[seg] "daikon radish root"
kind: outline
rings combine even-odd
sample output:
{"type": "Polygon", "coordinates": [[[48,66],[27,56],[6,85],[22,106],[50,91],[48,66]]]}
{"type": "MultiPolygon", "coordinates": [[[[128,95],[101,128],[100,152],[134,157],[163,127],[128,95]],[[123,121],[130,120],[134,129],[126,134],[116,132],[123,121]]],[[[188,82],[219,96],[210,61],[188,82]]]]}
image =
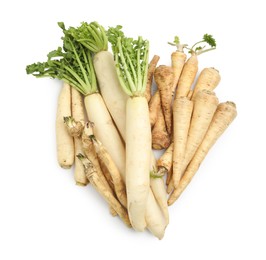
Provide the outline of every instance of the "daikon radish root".
{"type": "Polygon", "coordinates": [[[174,185],[176,188],[182,175],[183,166],[182,166],[185,156],[187,142],[188,132],[190,127],[190,123],[193,109],[193,102],[186,97],[176,97],[173,104],[173,119],[174,133],[173,158],[173,174],[172,176],[174,185]]]}
{"type": "Polygon", "coordinates": [[[159,111],[161,108],[161,103],[160,94],[158,90],[156,90],[156,91],[152,97],[151,98],[149,104],[149,115],[151,128],[153,128],[156,122],[158,117],[159,111]]]}
{"type": "MultiPolygon", "coordinates": [[[[100,51],[96,52],[93,58],[93,63],[95,70],[101,94],[108,109],[123,139],[125,140],[125,136],[123,130],[121,133],[121,129],[125,129],[126,117],[125,119],[126,113],[126,104],[128,97],[125,92],[121,89],[120,82],[119,82],[115,67],[114,58],[112,54],[108,51],[102,50],[98,50],[100,51]]],[[[122,170],[120,167],[120,171],[122,170]]]]}
{"type": "MultiPolygon", "coordinates": [[[[85,113],[83,103],[83,99],[81,93],[79,93],[76,89],[72,87],[71,89],[72,105],[72,115],[76,122],[77,120],[79,125],[80,124],[84,126],[83,127],[84,129],[85,113]]],[[[86,176],[83,165],[80,160],[79,161],[76,157],[75,159],[74,178],[77,184],[81,186],[85,186],[88,182],[88,178],[86,176]]],[[[83,153],[82,143],[81,136],[82,132],[79,133],[81,134],[74,136],[75,155],[76,154],[83,153]]]]}
{"type": "Polygon", "coordinates": [[[183,50],[187,45],[188,44],[181,44],[178,36],[175,36],[174,41],[173,43],[169,42],[167,43],[173,46],[176,46],[177,50],[171,54],[171,65],[173,69],[174,75],[174,77],[172,89],[172,96],[174,96],[179,79],[187,57],[183,50]]]}
{"type": "MultiPolygon", "coordinates": [[[[104,101],[110,112],[123,139],[126,140],[126,104],[128,96],[125,94],[120,85],[116,71],[113,55],[107,51],[107,39],[104,28],[95,22],[90,24],[84,23],[78,28],[75,28],[75,32],[73,34],[76,40],[82,43],[85,48],[94,54],[93,62],[99,85],[104,101]]],[[[165,222],[162,215],[163,214],[155,215],[154,212],[158,212],[158,206],[153,195],[156,191],[151,192],[150,190],[147,202],[147,207],[145,215],[148,229],[157,237],[162,237],[165,229],[165,222]]],[[[121,172],[124,182],[126,178],[125,172],[121,172]]],[[[111,29],[108,32],[110,40],[112,37],[112,33],[109,33],[111,29]]],[[[125,159],[121,158],[119,159],[123,160],[125,159]]]]}
{"type": "Polygon", "coordinates": [[[147,102],[149,102],[151,98],[151,90],[153,79],[154,72],[156,68],[158,62],[160,58],[158,55],[154,55],[152,59],[149,64],[148,68],[147,83],[145,92],[145,96],[147,100],[147,102]]]}
{"type": "Polygon", "coordinates": [[[78,156],[82,163],[83,163],[86,175],[92,185],[100,194],[106,201],[117,213],[123,221],[128,227],[132,227],[131,226],[128,215],[126,210],[118,201],[114,196],[106,187],[102,182],[97,173],[96,169],[89,159],[88,159],[84,156],[81,154],[76,155],[78,156]]]}
{"type": "MultiPolygon", "coordinates": [[[[151,190],[149,190],[147,202],[148,204],[146,212],[145,217],[147,223],[147,227],[150,232],[159,239],[161,240],[164,236],[166,227],[167,227],[167,221],[164,217],[162,213],[161,209],[157,203],[151,190]]],[[[167,211],[168,213],[168,208],[167,211]]]]}
{"type": "Polygon", "coordinates": [[[58,102],[56,118],[56,140],[57,154],[57,158],[58,162],[61,167],[66,169],[71,168],[74,162],[74,141],[72,136],[70,136],[64,123],[63,117],[67,116],[71,116],[71,88],[69,84],[65,83],[64,82],[58,98],[58,102]]]}
{"type": "Polygon", "coordinates": [[[174,75],[173,68],[168,66],[162,65],[160,65],[155,69],[154,74],[154,78],[160,94],[161,102],[161,106],[162,108],[165,121],[168,134],[171,135],[172,131],[172,90],[174,78],[174,75]]]}
{"type": "Polygon", "coordinates": [[[204,68],[201,72],[197,80],[193,91],[192,100],[194,99],[196,95],[199,90],[206,89],[211,91],[215,89],[219,83],[221,79],[221,77],[218,70],[212,67],[213,68],[204,68]]]}
{"type": "Polygon", "coordinates": [[[180,77],[178,83],[176,94],[177,97],[182,96],[187,96],[191,87],[193,84],[197,74],[198,70],[198,59],[197,57],[201,54],[215,49],[216,48],[216,44],[215,39],[211,36],[213,35],[205,34],[203,37],[202,41],[196,42],[191,48],[185,47],[190,50],[189,51],[191,54],[190,58],[187,60],[184,66],[180,77]],[[205,49],[207,45],[201,45],[204,44],[208,44],[209,48],[205,49]]]}
{"type": "Polygon", "coordinates": [[[149,170],[150,166],[151,134],[149,118],[149,110],[147,101],[144,95],[147,82],[148,60],[149,42],[139,37],[136,41],[131,38],[126,38],[121,30],[121,26],[114,28],[109,28],[109,32],[113,33],[109,39],[111,42],[115,59],[117,72],[120,82],[122,88],[129,96],[126,107],[126,179],[128,210],[131,223],[134,229],[138,231],[143,231],[147,225],[145,215],[150,184],[149,170]]]}
{"type": "Polygon", "coordinates": [[[156,150],[160,150],[166,148],[170,145],[170,137],[167,131],[166,126],[166,125],[163,113],[161,106],[160,105],[158,112],[157,120],[152,130],[152,148],[156,150]]]}
{"type": "MultiPolygon", "coordinates": [[[[203,90],[198,92],[195,98],[193,111],[190,125],[188,134],[185,154],[184,159],[181,166],[181,174],[182,176],[187,166],[190,162],[194,155],[197,149],[201,143],[207,131],[212,119],[216,109],[218,105],[218,100],[214,92],[206,90],[203,90]]],[[[168,186],[168,192],[174,186],[171,182],[168,186]]],[[[172,200],[172,193],[168,200],[168,205],[172,200]]]]}
{"type": "Polygon", "coordinates": [[[202,162],[210,150],[217,140],[224,132],[234,119],[236,117],[237,113],[235,104],[232,102],[226,102],[224,103],[220,103],[217,108],[207,132],[201,144],[194,155],[194,156],[187,168],[179,184],[171,196],[171,200],[168,201],[169,205],[173,204],[179,197],[188,185],[196,173],[200,166],[202,162]]]}
{"type": "Polygon", "coordinates": [[[169,172],[171,170],[173,162],[173,151],[174,143],[171,143],[170,145],[163,154],[158,160],[157,163],[158,171],[158,175],[163,176],[169,172]]]}
{"type": "Polygon", "coordinates": [[[113,184],[114,184],[114,189],[117,197],[120,202],[125,208],[127,207],[126,188],[120,173],[115,164],[113,160],[107,151],[103,146],[100,141],[95,138],[95,136],[89,136],[92,140],[97,154],[99,159],[106,168],[111,176],[113,184]]]}
{"type": "Polygon", "coordinates": [[[163,178],[162,179],[163,176],[158,175],[158,171],[156,163],[156,159],[154,155],[153,151],[151,151],[151,162],[150,177],[151,175],[150,181],[150,185],[155,198],[162,211],[163,215],[165,219],[165,225],[167,226],[169,223],[169,216],[167,200],[167,195],[163,178]]]}

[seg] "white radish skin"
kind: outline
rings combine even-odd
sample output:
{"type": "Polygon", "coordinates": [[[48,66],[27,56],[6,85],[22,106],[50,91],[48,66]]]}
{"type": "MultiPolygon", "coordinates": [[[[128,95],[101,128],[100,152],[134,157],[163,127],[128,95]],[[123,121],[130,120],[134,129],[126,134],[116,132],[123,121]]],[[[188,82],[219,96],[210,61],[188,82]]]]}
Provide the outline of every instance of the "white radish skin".
{"type": "Polygon", "coordinates": [[[100,94],[95,93],[90,95],[89,95],[84,98],[84,102],[89,120],[94,123],[94,133],[96,137],[104,146],[112,158],[121,174],[125,171],[125,160],[126,162],[125,154],[125,150],[124,145],[116,128],[108,111],[102,98],[100,94]]]}
{"type": "MultiPolygon", "coordinates": [[[[165,224],[168,225],[169,223],[169,216],[167,200],[167,195],[165,185],[163,179],[164,178],[150,178],[150,185],[154,196],[158,204],[162,210],[165,220],[165,224]]],[[[157,171],[156,159],[152,151],[151,152],[151,167],[153,171],[154,167],[157,171]]]]}
{"type": "Polygon", "coordinates": [[[162,214],[162,212],[160,208],[155,199],[151,190],[149,190],[147,203],[149,204],[146,211],[145,218],[147,223],[147,227],[151,233],[159,239],[161,240],[163,238],[167,224],[165,219],[162,214]]]}
{"type": "Polygon", "coordinates": [[[115,65],[113,56],[110,52],[106,51],[101,51],[94,56],[93,61],[94,67],[101,92],[101,94],[112,117],[117,126],[117,127],[125,141],[125,131],[121,131],[121,129],[125,129],[126,120],[125,115],[126,117],[126,102],[128,97],[121,87],[118,78],[115,68],[115,65]]]}
{"type": "Polygon", "coordinates": [[[149,118],[149,111],[147,101],[145,97],[133,97],[128,99],[126,110],[126,181],[129,217],[133,228],[138,231],[144,231],[146,224],[145,215],[150,184],[150,179],[149,172],[150,168],[151,142],[151,134],[149,118]]]}
{"type": "MultiPolygon", "coordinates": [[[[84,123],[84,117],[83,98],[81,94],[76,89],[72,87],[71,89],[72,107],[72,115],[75,120],[84,123]]],[[[86,176],[83,164],[82,163],[78,158],[75,158],[75,162],[74,177],[75,180],[77,185],[83,186],[87,185],[88,181],[88,179],[86,176]]],[[[74,137],[75,155],[82,153],[83,153],[82,142],[81,137],[74,137]]]]}
{"type": "MultiPolygon", "coordinates": [[[[98,81],[102,96],[106,105],[108,109],[112,115],[118,129],[120,133],[124,140],[126,139],[126,104],[128,97],[122,89],[118,80],[114,62],[113,61],[113,55],[104,51],[96,54],[93,60],[98,81]],[[116,82],[115,84],[112,82],[116,82]]],[[[147,225],[147,227],[150,231],[154,235],[159,238],[163,237],[166,225],[162,214],[157,214],[159,208],[154,196],[157,192],[160,194],[164,192],[165,188],[161,185],[161,189],[164,189],[160,193],[156,190],[153,189],[152,193],[150,188],[150,190],[147,202],[147,207],[145,216],[147,225]]],[[[120,171],[121,174],[124,181],[126,180],[125,171],[124,167],[124,171],[120,171]]],[[[119,159],[123,162],[119,163],[115,162],[117,166],[117,164],[121,164],[126,161],[122,161],[125,156],[120,158],[119,159]]],[[[166,200],[164,198],[160,200],[166,200]]]]}
{"type": "Polygon", "coordinates": [[[57,154],[57,158],[58,162],[61,167],[66,169],[71,168],[74,162],[74,140],[73,138],[68,132],[63,119],[65,117],[71,116],[71,88],[68,83],[63,83],[63,85],[58,98],[58,103],[56,119],[56,132],[57,154]]]}

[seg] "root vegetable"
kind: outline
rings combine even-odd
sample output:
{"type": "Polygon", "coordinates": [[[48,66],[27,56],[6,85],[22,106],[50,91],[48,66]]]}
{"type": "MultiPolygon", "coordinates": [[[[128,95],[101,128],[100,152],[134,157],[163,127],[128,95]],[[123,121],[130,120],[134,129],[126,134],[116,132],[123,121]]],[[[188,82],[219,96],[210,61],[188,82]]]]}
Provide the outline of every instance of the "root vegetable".
{"type": "Polygon", "coordinates": [[[191,53],[191,57],[187,60],[183,68],[181,75],[179,79],[178,84],[176,95],[177,97],[182,96],[187,96],[191,87],[192,86],[197,74],[198,70],[198,56],[203,53],[216,49],[216,42],[212,35],[205,34],[202,40],[198,42],[197,42],[190,48],[188,48],[190,53],[191,53]],[[201,45],[206,43],[208,44],[209,48],[206,49],[206,45],[201,45]]]}
{"type": "Polygon", "coordinates": [[[147,82],[145,93],[145,96],[147,100],[147,102],[149,102],[151,98],[151,90],[153,79],[154,72],[156,68],[158,62],[160,58],[158,55],[154,55],[151,61],[150,61],[148,69],[147,82]]]}
{"type": "Polygon", "coordinates": [[[214,68],[204,68],[201,72],[197,80],[193,91],[192,100],[194,99],[198,91],[205,89],[212,91],[216,88],[219,83],[221,79],[221,77],[219,73],[219,71],[214,68]]]}
{"type": "Polygon", "coordinates": [[[170,145],[170,137],[167,131],[166,126],[166,125],[163,113],[161,106],[160,105],[158,112],[157,120],[152,130],[152,148],[156,150],[160,150],[166,148],[170,145]]]}
{"type": "Polygon", "coordinates": [[[186,97],[178,97],[174,100],[173,109],[173,120],[174,130],[173,161],[173,173],[172,177],[174,185],[176,188],[182,175],[183,166],[182,165],[185,157],[187,141],[188,133],[190,126],[191,117],[193,108],[193,102],[186,97]]]}
{"type": "Polygon", "coordinates": [[[201,144],[197,150],[193,158],[187,168],[179,184],[171,196],[171,199],[168,200],[169,205],[173,204],[178,198],[184,190],[188,185],[196,173],[200,166],[202,162],[211,148],[215,143],[220,136],[221,136],[237,115],[236,107],[233,102],[226,102],[224,103],[220,103],[217,108],[207,132],[201,144]]]}
{"type": "MultiPolygon", "coordinates": [[[[195,98],[193,111],[189,130],[188,134],[185,154],[180,171],[182,175],[193,157],[197,149],[201,143],[206,133],[211,122],[213,116],[218,105],[218,100],[214,92],[212,92],[207,90],[203,90],[198,92],[195,98]]],[[[168,205],[172,200],[172,193],[168,200],[168,205]]],[[[170,181],[169,190],[174,186],[170,181]]]]}
{"type": "Polygon", "coordinates": [[[187,44],[181,44],[179,38],[180,37],[175,36],[174,42],[172,43],[169,42],[170,45],[178,47],[177,48],[177,50],[171,54],[171,64],[173,69],[174,75],[174,77],[172,89],[172,96],[174,96],[179,79],[183,68],[187,57],[183,50],[185,46],[186,48],[187,44]]]}
{"type": "Polygon", "coordinates": [[[65,83],[64,82],[58,98],[58,103],[56,119],[56,132],[57,154],[57,159],[60,166],[67,169],[71,167],[73,165],[74,161],[74,141],[72,136],[70,136],[64,123],[64,122],[63,118],[67,116],[71,116],[71,88],[69,84],[65,83]]]}
{"type": "Polygon", "coordinates": [[[104,166],[105,166],[109,173],[112,179],[112,181],[116,195],[121,204],[126,208],[127,207],[126,188],[118,169],[117,168],[113,160],[110,155],[100,142],[93,136],[91,136],[95,149],[99,159],[104,166]]]}
{"type": "Polygon", "coordinates": [[[78,157],[82,162],[83,163],[86,174],[87,177],[92,185],[101,195],[106,201],[106,202],[112,206],[112,207],[117,213],[123,221],[128,227],[132,227],[131,226],[127,212],[123,207],[113,195],[106,187],[102,182],[98,175],[96,170],[94,166],[89,159],[88,159],[81,154],[79,154],[78,157]]]}
{"type": "Polygon", "coordinates": [[[174,78],[174,75],[173,68],[168,66],[163,65],[159,65],[155,70],[154,74],[154,78],[160,94],[161,102],[161,106],[162,108],[165,121],[168,134],[171,135],[172,131],[172,106],[171,108],[172,102],[172,90],[174,78]]]}
{"type": "Polygon", "coordinates": [[[127,190],[128,210],[131,223],[134,229],[139,231],[143,231],[147,224],[145,218],[145,214],[147,206],[147,200],[149,192],[150,183],[149,178],[151,139],[151,135],[148,104],[144,95],[147,82],[148,58],[149,44],[147,40],[143,40],[142,37],[138,37],[138,40],[134,41],[130,38],[126,38],[121,30],[121,26],[114,28],[109,28],[109,39],[111,42],[115,59],[117,73],[122,88],[129,96],[126,107],[126,184],[127,190]]]}
{"type": "Polygon", "coordinates": [[[158,159],[157,163],[158,171],[158,175],[162,175],[162,176],[166,174],[171,170],[173,161],[173,151],[174,143],[171,143],[169,147],[166,150],[162,156],[158,159]]]}
{"type": "Polygon", "coordinates": [[[151,98],[149,104],[149,115],[151,128],[153,128],[156,122],[158,117],[159,111],[161,108],[161,103],[160,94],[158,90],[157,90],[153,96],[151,98]]]}
{"type": "MultiPolygon", "coordinates": [[[[75,154],[83,153],[81,135],[84,127],[85,116],[82,96],[76,89],[72,87],[71,89],[72,105],[72,115],[74,119],[78,122],[78,125],[81,125],[80,128],[82,131],[76,131],[76,135],[74,137],[75,154]]],[[[86,176],[83,165],[79,159],[75,158],[74,178],[77,184],[81,186],[85,186],[88,182],[88,178],[86,176]]]]}

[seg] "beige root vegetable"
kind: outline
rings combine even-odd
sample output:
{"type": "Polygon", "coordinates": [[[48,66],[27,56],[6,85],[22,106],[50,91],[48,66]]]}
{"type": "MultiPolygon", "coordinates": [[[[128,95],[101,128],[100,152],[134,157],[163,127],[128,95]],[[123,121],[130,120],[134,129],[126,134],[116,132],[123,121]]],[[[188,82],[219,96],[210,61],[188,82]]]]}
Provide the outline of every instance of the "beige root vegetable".
{"type": "Polygon", "coordinates": [[[197,150],[193,158],[187,168],[179,184],[171,196],[171,199],[168,200],[169,205],[173,204],[178,198],[188,185],[196,173],[200,166],[202,162],[211,148],[215,143],[220,136],[221,136],[237,115],[236,107],[233,102],[227,102],[223,103],[220,103],[217,108],[207,132],[201,144],[197,150]]]}
{"type": "Polygon", "coordinates": [[[173,44],[169,42],[170,45],[175,46],[176,46],[177,50],[171,54],[171,64],[173,69],[174,75],[174,77],[172,89],[172,96],[174,96],[179,79],[183,68],[187,57],[183,50],[185,46],[186,48],[187,44],[181,44],[178,36],[175,36],[173,44]]]}
{"type": "Polygon", "coordinates": [[[163,112],[161,107],[160,105],[158,112],[157,120],[152,130],[152,148],[156,150],[160,150],[166,148],[170,145],[170,137],[167,131],[164,117],[163,112]]]}
{"type": "Polygon", "coordinates": [[[154,72],[156,68],[158,62],[160,58],[158,55],[154,55],[152,59],[149,64],[148,70],[147,81],[145,93],[145,96],[147,100],[147,102],[149,102],[151,98],[151,90],[153,79],[154,72]]]}
{"type": "Polygon", "coordinates": [[[193,102],[186,97],[176,97],[173,104],[173,118],[174,132],[173,163],[173,173],[172,177],[174,185],[176,188],[182,175],[183,166],[182,166],[185,156],[187,141],[188,133],[190,126],[191,117],[193,108],[193,102]]]}
{"type": "Polygon", "coordinates": [[[149,115],[151,128],[153,128],[157,120],[159,111],[161,109],[161,105],[160,94],[158,90],[157,90],[151,98],[149,104],[149,115]]]}
{"type": "Polygon", "coordinates": [[[162,108],[165,121],[168,134],[171,135],[172,131],[172,106],[171,108],[172,102],[172,90],[174,78],[174,75],[173,68],[168,66],[163,65],[159,65],[155,70],[154,74],[154,78],[160,94],[161,102],[161,106],[162,108]]]}
{"type": "Polygon", "coordinates": [[[192,100],[191,99],[193,95],[193,91],[194,90],[190,89],[187,96],[188,100],[192,100]]]}
{"type": "Polygon", "coordinates": [[[64,123],[64,122],[63,118],[67,116],[71,116],[71,88],[69,84],[65,83],[64,82],[58,98],[58,103],[56,119],[56,132],[57,154],[57,159],[60,166],[67,169],[71,167],[73,165],[74,161],[74,141],[72,136],[70,136],[64,123]]]}
{"type": "MultiPolygon", "coordinates": [[[[214,92],[206,90],[203,90],[198,92],[195,98],[193,111],[189,130],[187,140],[185,155],[181,168],[181,174],[182,176],[187,166],[193,157],[197,149],[201,143],[206,133],[211,122],[213,116],[218,105],[218,100],[214,92]]],[[[168,191],[174,186],[171,182],[168,187],[168,191]]],[[[168,200],[168,205],[171,200],[172,194],[168,200]]]]}
{"type": "Polygon", "coordinates": [[[157,163],[158,171],[158,175],[163,176],[166,174],[168,174],[172,167],[173,159],[173,151],[174,143],[171,143],[170,145],[163,154],[158,160],[157,163]]]}
{"type": "Polygon", "coordinates": [[[197,80],[193,91],[192,100],[194,99],[196,95],[199,90],[206,89],[211,91],[215,89],[219,83],[221,79],[221,77],[218,70],[214,68],[204,68],[201,72],[197,80]]]}
{"type": "Polygon", "coordinates": [[[216,49],[216,42],[212,35],[206,34],[205,33],[201,41],[196,42],[191,48],[187,48],[191,54],[191,56],[186,62],[183,68],[181,75],[179,79],[178,84],[176,95],[177,97],[182,96],[187,96],[191,87],[193,84],[197,74],[198,70],[198,56],[203,53],[216,49]],[[208,48],[205,47],[208,46],[208,48]]]}
{"type": "MultiPolygon", "coordinates": [[[[83,130],[80,133],[77,131],[76,135],[73,136],[74,138],[75,154],[83,153],[81,135],[84,128],[85,114],[84,112],[83,99],[82,95],[76,89],[72,87],[71,89],[72,105],[72,115],[75,120],[78,121],[78,124],[84,126],[79,128],[83,130]]],[[[77,185],[83,186],[87,185],[88,181],[88,179],[86,176],[83,165],[82,165],[81,161],[76,158],[75,157],[75,161],[74,178],[75,180],[77,185]]]]}
{"type": "MultiPolygon", "coordinates": [[[[68,116],[70,117],[64,117],[64,122],[70,135],[74,137],[75,153],[76,154],[83,153],[83,147],[81,137],[81,133],[83,132],[84,126],[84,122],[80,121],[77,122],[72,116],[68,116]]],[[[77,185],[82,186],[86,186],[88,182],[88,180],[85,174],[84,168],[80,160],[76,159],[75,160],[74,178],[75,180],[77,185]]]]}
{"type": "Polygon", "coordinates": [[[93,143],[90,137],[91,136],[94,134],[92,128],[92,124],[90,123],[86,123],[84,129],[82,136],[82,138],[83,150],[87,158],[91,161],[95,168],[99,176],[104,184],[110,191],[114,193],[114,187],[112,182],[111,177],[108,171],[104,169],[102,169],[97,156],[93,143]]]}
{"type": "Polygon", "coordinates": [[[110,191],[108,190],[99,177],[95,167],[94,166],[91,161],[81,154],[78,155],[78,157],[81,161],[83,163],[86,175],[92,185],[101,195],[106,201],[117,213],[123,221],[128,227],[132,227],[131,226],[128,215],[126,210],[118,201],[110,191]]]}
{"type": "Polygon", "coordinates": [[[176,97],[185,96],[187,96],[192,85],[196,77],[198,70],[198,59],[196,54],[194,53],[192,53],[190,57],[186,62],[184,66],[180,77],[178,82],[176,94],[176,97]]]}
{"type": "Polygon", "coordinates": [[[155,198],[161,209],[166,223],[164,224],[168,225],[169,221],[169,216],[167,200],[167,195],[163,178],[158,173],[158,171],[156,163],[156,159],[152,151],[151,152],[151,171],[150,175],[151,175],[150,181],[150,185],[153,192],[155,198]]]}
{"type": "Polygon", "coordinates": [[[100,142],[101,141],[97,140],[94,136],[91,136],[95,149],[99,159],[101,162],[106,168],[111,176],[114,187],[114,190],[118,199],[122,205],[126,208],[127,207],[126,188],[120,173],[108,152],[107,151],[100,142]]]}

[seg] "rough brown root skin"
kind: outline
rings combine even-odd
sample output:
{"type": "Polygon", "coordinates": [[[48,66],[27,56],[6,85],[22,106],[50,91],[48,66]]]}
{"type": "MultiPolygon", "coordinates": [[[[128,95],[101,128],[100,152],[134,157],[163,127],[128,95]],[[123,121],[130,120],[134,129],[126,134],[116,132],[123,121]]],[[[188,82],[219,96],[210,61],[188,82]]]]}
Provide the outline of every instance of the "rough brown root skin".
{"type": "Polygon", "coordinates": [[[168,134],[171,135],[172,129],[172,90],[174,78],[174,75],[173,68],[168,66],[162,65],[160,65],[155,69],[154,76],[155,81],[160,93],[161,101],[161,106],[162,108],[168,134]]]}
{"type": "Polygon", "coordinates": [[[151,90],[153,79],[154,72],[156,68],[158,62],[160,58],[158,55],[154,55],[152,59],[149,64],[148,70],[147,81],[145,93],[145,96],[147,100],[147,102],[149,102],[151,98],[151,90]]]}
{"type": "Polygon", "coordinates": [[[161,105],[160,94],[158,90],[157,90],[153,96],[151,98],[149,104],[149,113],[150,119],[151,129],[153,128],[157,120],[159,111],[161,105]]]}
{"type": "Polygon", "coordinates": [[[169,135],[167,131],[166,126],[164,119],[163,113],[161,108],[160,106],[157,120],[152,130],[152,148],[156,150],[159,150],[167,148],[170,144],[171,141],[169,135]]]}

